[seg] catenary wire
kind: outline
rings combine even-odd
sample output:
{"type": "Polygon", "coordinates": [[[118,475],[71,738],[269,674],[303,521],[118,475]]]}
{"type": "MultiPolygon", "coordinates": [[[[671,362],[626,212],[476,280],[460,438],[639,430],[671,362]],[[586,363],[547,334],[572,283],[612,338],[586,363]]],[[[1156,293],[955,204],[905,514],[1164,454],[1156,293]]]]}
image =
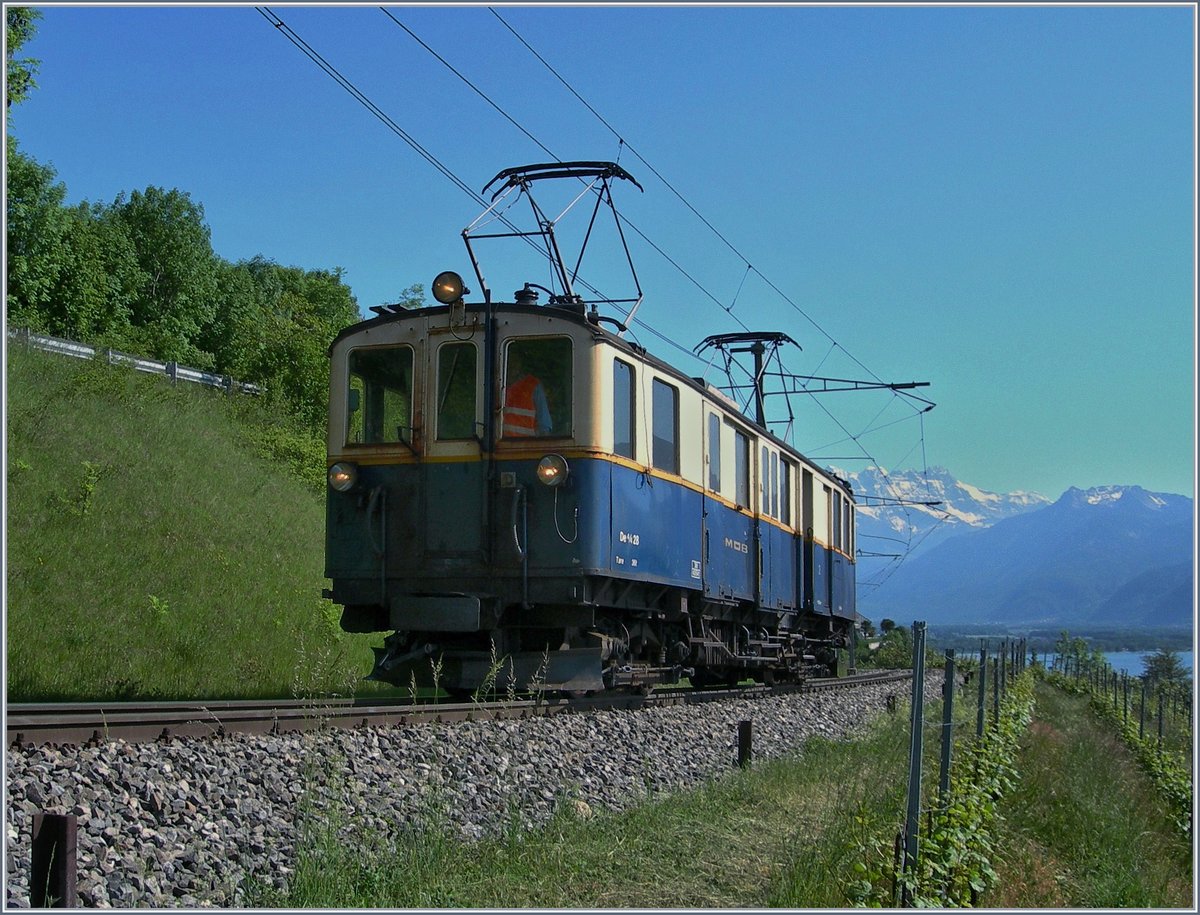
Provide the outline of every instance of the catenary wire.
{"type": "MultiPolygon", "coordinates": [[[[457,187],[481,205],[485,204],[483,198],[395,122],[348,79],[296,33],[268,7],[256,7],[257,11],[295,46],[299,49],[395,134],[403,140],[416,152],[457,187]]],[[[831,341],[831,349],[839,349],[877,381],[883,382],[822,328],[793,301],[751,264],[749,260],[733,249],[744,262],[748,272],[752,271],[761,278],[826,337],[831,341]]],[[[627,224],[654,249],[734,319],[745,330],[749,330],[741,319],[732,314],[733,305],[726,307],[710,292],[655,243],[626,219],[627,224]]],[[[517,128],[541,148],[552,156],[548,149],[483,93],[408,29],[388,13],[389,17],[407,32],[425,48],[482,96],[517,128]]],[[[854,435],[814,397],[814,402],[847,436],[862,451],[865,458],[878,466],[878,461],[863,445],[859,436],[854,435]]],[[[728,244],[727,240],[667,182],[665,178],[631,146],[631,151],[714,232],[728,244]]],[[[640,319],[635,319],[634,323],[638,324],[664,342],[689,357],[696,358],[694,353],[640,319]]],[[[888,486],[893,489],[885,471],[880,467],[888,486]]],[[[515,231],[515,227],[502,217],[502,221],[515,231]]],[[[556,71],[547,64],[545,65],[561,80],[556,71]]],[[[629,145],[618,135],[622,145],[629,145]]],[[[601,118],[602,122],[611,130],[611,126],[601,118]]],[[[585,287],[595,289],[586,283],[582,283],[585,287]]],[[[591,106],[586,106],[599,117],[591,106]]],[[[778,362],[783,366],[783,360],[779,357],[778,362]]],[[[544,59],[534,53],[544,63],[544,59]]],[[[573,89],[573,93],[583,101],[573,89]]],[[[521,39],[523,44],[529,45],[521,39]]]]}

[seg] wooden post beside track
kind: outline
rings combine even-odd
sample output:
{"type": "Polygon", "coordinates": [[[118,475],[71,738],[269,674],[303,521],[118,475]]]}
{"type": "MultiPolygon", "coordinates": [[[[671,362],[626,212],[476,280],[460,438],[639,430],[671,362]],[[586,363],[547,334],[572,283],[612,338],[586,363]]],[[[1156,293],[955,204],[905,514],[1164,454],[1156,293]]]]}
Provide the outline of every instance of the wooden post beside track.
{"type": "Polygon", "coordinates": [[[752,721],[748,720],[739,721],[738,730],[738,766],[745,769],[750,766],[752,759],[752,750],[753,728],[752,721]]]}
{"type": "Polygon", "coordinates": [[[30,904],[32,908],[58,907],[63,908],[75,908],[78,904],[76,882],[77,854],[77,821],[74,815],[36,813],[33,819],[32,855],[30,878],[30,904]]]}

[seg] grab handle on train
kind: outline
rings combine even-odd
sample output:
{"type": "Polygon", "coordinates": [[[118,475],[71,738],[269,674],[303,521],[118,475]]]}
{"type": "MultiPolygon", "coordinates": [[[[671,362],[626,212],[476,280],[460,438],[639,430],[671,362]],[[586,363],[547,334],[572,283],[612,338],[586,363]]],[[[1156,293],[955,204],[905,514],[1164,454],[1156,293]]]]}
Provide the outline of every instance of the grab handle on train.
{"type": "Polygon", "coordinates": [[[511,514],[512,518],[512,535],[517,558],[523,562],[525,558],[525,549],[521,542],[518,524],[520,518],[518,511],[525,494],[524,487],[519,486],[514,489],[511,514]]]}

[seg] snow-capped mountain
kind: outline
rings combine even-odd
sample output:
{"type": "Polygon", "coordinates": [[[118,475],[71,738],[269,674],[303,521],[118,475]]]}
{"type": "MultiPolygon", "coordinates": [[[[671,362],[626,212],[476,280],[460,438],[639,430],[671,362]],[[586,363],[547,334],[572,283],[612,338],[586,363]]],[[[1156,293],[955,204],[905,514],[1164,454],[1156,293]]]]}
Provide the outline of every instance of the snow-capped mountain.
{"type": "Polygon", "coordinates": [[[1037,493],[1019,491],[1003,494],[987,491],[957,479],[944,467],[930,467],[927,473],[911,470],[891,471],[876,466],[857,472],[837,472],[852,483],[857,498],[858,548],[862,552],[859,582],[873,582],[886,575],[897,562],[897,554],[911,558],[956,535],[969,530],[986,528],[1002,520],[1047,506],[1052,501],[1037,493]],[[924,502],[941,503],[932,506],[924,502]]]}
{"type": "Polygon", "coordinates": [[[998,520],[990,526],[970,527],[898,565],[877,587],[859,588],[859,610],[871,618],[889,617],[898,621],[1027,623],[1045,625],[1190,626],[1193,612],[1193,500],[1184,496],[1149,492],[1138,486],[1107,486],[1084,490],[1071,488],[1055,502],[998,520]]]}

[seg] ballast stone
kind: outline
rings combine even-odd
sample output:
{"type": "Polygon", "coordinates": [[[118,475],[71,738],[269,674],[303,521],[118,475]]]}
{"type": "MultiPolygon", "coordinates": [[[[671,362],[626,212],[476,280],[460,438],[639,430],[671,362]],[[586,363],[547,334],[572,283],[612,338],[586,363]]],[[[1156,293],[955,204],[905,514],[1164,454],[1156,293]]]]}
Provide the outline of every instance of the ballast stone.
{"type": "MultiPolygon", "coordinates": [[[[283,889],[293,871],[306,817],[345,823],[345,829],[395,835],[440,824],[468,841],[496,835],[508,828],[515,811],[523,828],[533,829],[564,805],[587,817],[602,809],[621,810],[659,794],[688,789],[734,768],[738,721],[754,721],[754,757],[761,760],[797,752],[809,737],[843,739],[884,708],[889,695],[907,696],[908,684],[884,684],[830,693],[530,719],[441,724],[140,744],[116,741],[80,750],[48,747],[8,752],[6,779],[7,905],[28,908],[32,821],[35,812],[74,812],[79,819],[77,878],[81,904],[90,907],[178,906],[227,907],[246,903],[246,886],[256,883],[283,889]]],[[[927,695],[941,687],[941,671],[928,674],[927,695]]]]}

